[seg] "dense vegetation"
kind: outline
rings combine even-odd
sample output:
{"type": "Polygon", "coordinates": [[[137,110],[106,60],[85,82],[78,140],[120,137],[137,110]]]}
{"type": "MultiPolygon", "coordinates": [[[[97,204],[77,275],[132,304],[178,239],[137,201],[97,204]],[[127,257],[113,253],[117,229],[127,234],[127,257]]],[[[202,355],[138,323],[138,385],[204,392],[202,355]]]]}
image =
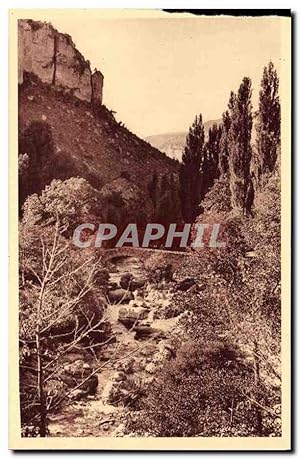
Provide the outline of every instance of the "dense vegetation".
{"type": "MultiPolygon", "coordinates": [[[[141,222],[179,222],[220,224],[225,248],[198,250],[186,249],[192,253],[186,262],[177,269],[177,277],[192,280],[193,287],[174,291],[167,314],[180,317],[175,350],[170,358],[165,360],[150,385],[134,392],[129,408],[127,431],[139,435],[172,436],[276,436],[281,434],[280,403],[281,372],[280,367],[281,314],[280,295],[280,123],[279,80],[272,62],[263,71],[257,114],[253,112],[251,100],[251,79],[244,78],[236,94],[231,92],[227,109],[222,116],[222,125],[212,125],[205,139],[202,114],[197,115],[189,131],[179,172],[173,162],[155,158],[156,151],[152,151],[152,164],[158,166],[141,174],[141,167],[119,171],[116,178],[110,170],[112,181],[105,183],[93,179],[91,170],[82,174],[78,163],[70,173],[70,156],[65,167],[65,153],[57,154],[57,133],[48,121],[32,122],[21,133],[19,154],[20,190],[20,367],[21,417],[25,435],[47,435],[48,416],[73,394],[93,383],[102,366],[86,367],[71,377],[61,372],[80,350],[87,362],[92,359],[97,363],[97,352],[113,338],[106,318],[108,273],[102,261],[100,251],[77,251],[71,242],[71,235],[77,225],[84,222],[106,222],[124,224],[140,214],[141,222]]],[[[116,150],[119,136],[133,156],[135,139],[123,129],[117,129],[115,120],[110,122],[105,108],[102,123],[95,125],[107,144],[110,133],[116,150]]],[[[162,282],[170,281],[173,275],[168,264],[156,257],[152,274],[162,282]]],[[[145,143],[136,142],[146,150],[145,143]]],[[[135,157],[143,165],[143,158],[135,157]]]]}
{"type": "Polygon", "coordinates": [[[195,280],[197,287],[174,295],[173,308],[181,313],[182,343],[175,358],[166,364],[145,398],[141,399],[139,415],[134,414],[130,421],[130,428],[147,435],[166,436],[276,436],[281,434],[280,406],[281,390],[280,347],[281,336],[280,275],[280,113],[278,93],[278,78],[272,62],[264,70],[257,114],[252,114],[250,78],[244,78],[237,94],[231,93],[227,111],[223,115],[223,123],[220,127],[214,126],[205,144],[204,140],[202,116],[196,117],[188,135],[180,173],[182,189],[182,212],[188,221],[211,224],[220,223],[223,229],[222,241],[226,242],[226,248],[195,250],[187,262],[179,271],[181,275],[195,280]],[[256,127],[256,142],[251,141],[253,119],[256,127]]]}

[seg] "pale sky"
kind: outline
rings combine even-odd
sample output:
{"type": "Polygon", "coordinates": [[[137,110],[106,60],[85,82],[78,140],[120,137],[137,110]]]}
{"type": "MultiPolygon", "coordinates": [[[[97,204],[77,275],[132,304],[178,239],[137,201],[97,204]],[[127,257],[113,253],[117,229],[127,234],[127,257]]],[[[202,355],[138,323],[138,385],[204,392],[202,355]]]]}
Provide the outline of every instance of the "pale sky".
{"type": "Polygon", "coordinates": [[[70,34],[79,51],[91,62],[91,68],[97,67],[104,75],[104,96],[103,101],[107,107],[117,112],[116,118],[122,121],[130,130],[143,137],[150,135],[187,130],[197,113],[202,113],[205,121],[220,118],[226,107],[231,89],[236,91],[243,77],[248,76],[253,80],[253,102],[256,107],[259,86],[264,66],[272,59],[280,76],[282,61],[280,56],[281,40],[281,18],[271,17],[254,18],[200,17],[174,18],[169,14],[162,18],[135,19],[131,18],[112,19],[108,17],[104,19],[86,10],[79,14],[54,14],[36,10],[35,19],[37,14],[41,20],[50,20],[59,31],[70,34]]]}

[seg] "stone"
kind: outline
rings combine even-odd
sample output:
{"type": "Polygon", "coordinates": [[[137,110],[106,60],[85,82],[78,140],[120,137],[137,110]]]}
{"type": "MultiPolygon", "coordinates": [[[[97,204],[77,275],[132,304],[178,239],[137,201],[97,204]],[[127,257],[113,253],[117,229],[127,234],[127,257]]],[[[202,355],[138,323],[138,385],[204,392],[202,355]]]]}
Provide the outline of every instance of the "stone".
{"type": "MultiPolygon", "coordinates": [[[[81,387],[83,391],[84,390],[86,395],[94,395],[96,394],[99,382],[98,383],[98,378],[96,375],[92,375],[81,387]]],[[[88,375],[84,376],[87,377],[87,376],[88,375]]]]}
{"type": "Polygon", "coordinates": [[[118,384],[117,384],[113,381],[108,381],[103,389],[101,397],[104,404],[109,404],[113,403],[118,399],[119,395],[118,384]]]}
{"type": "MultiPolygon", "coordinates": [[[[68,375],[77,376],[77,377],[81,376],[84,372],[85,371],[83,368],[84,364],[83,360],[77,360],[72,363],[70,363],[64,366],[64,372],[68,375]]],[[[89,365],[88,366],[90,369],[89,365]]]]}
{"type": "Polygon", "coordinates": [[[120,370],[127,374],[132,374],[134,370],[135,364],[136,362],[134,358],[129,358],[129,359],[123,362],[120,362],[118,366],[118,370],[120,370]]]}
{"type": "Polygon", "coordinates": [[[103,75],[100,71],[96,70],[92,73],[91,77],[92,93],[92,102],[98,104],[102,104],[103,88],[103,83],[104,77],[103,75]]]}
{"type": "Polygon", "coordinates": [[[145,346],[141,348],[140,353],[141,354],[144,356],[149,356],[154,355],[157,351],[158,353],[158,349],[156,345],[150,343],[145,346]]]}
{"type": "Polygon", "coordinates": [[[135,334],[135,338],[137,339],[141,339],[146,338],[152,335],[157,335],[157,337],[162,339],[164,336],[164,332],[162,332],[162,330],[157,329],[150,326],[146,326],[138,325],[134,327],[135,334]]]}
{"type": "Polygon", "coordinates": [[[139,278],[133,278],[133,279],[130,284],[129,289],[132,291],[134,291],[141,288],[142,287],[146,284],[146,279],[141,277],[139,278]]]}
{"type": "Polygon", "coordinates": [[[54,59],[53,61],[54,51],[55,29],[50,24],[39,21],[19,20],[18,23],[18,67],[18,80],[19,84],[23,84],[24,72],[31,73],[39,77],[40,80],[45,83],[52,84],[54,72],[54,59]]]}
{"type": "Polygon", "coordinates": [[[127,291],[123,289],[115,289],[117,290],[112,290],[108,292],[108,296],[109,300],[113,303],[121,303],[128,302],[134,298],[132,292],[127,291]]]}
{"type": "Polygon", "coordinates": [[[134,291],[140,289],[145,285],[146,281],[146,279],[141,277],[139,278],[134,278],[132,274],[130,273],[126,273],[121,277],[120,282],[121,287],[125,289],[129,289],[130,291],[134,291]]]}
{"type": "Polygon", "coordinates": [[[132,326],[142,320],[146,318],[149,312],[145,309],[140,307],[136,308],[122,307],[119,311],[118,321],[122,323],[127,326],[132,326]]]}
{"type": "Polygon", "coordinates": [[[119,426],[113,431],[112,436],[113,437],[123,437],[125,434],[126,429],[126,425],[124,424],[119,424],[119,426]]]}
{"type": "Polygon", "coordinates": [[[119,288],[118,284],[116,282],[112,282],[110,283],[109,284],[109,290],[115,290],[119,288]]]}
{"type": "Polygon", "coordinates": [[[51,85],[55,88],[71,94],[81,100],[95,103],[102,104],[103,82],[103,76],[101,72],[97,70],[92,75],[89,61],[85,60],[81,54],[77,49],[70,36],[66,34],[60,33],[49,23],[40,21],[26,20],[19,20],[18,23],[18,83],[22,84],[24,80],[24,76],[25,72],[36,76],[43,82],[51,85]]]}
{"type": "Polygon", "coordinates": [[[131,282],[133,278],[133,275],[130,273],[126,273],[122,275],[120,281],[120,285],[123,289],[127,290],[128,289],[131,282]]]}
{"type": "Polygon", "coordinates": [[[185,291],[189,290],[192,286],[196,284],[196,280],[193,278],[189,278],[189,277],[184,279],[178,283],[176,288],[181,291],[185,291]]]}
{"type": "Polygon", "coordinates": [[[56,49],[56,68],[54,85],[59,87],[59,86],[67,88],[71,90],[73,95],[82,100],[91,101],[92,94],[91,81],[91,72],[89,63],[83,57],[77,49],[69,36],[60,33],[56,33],[55,43],[56,49]]]}

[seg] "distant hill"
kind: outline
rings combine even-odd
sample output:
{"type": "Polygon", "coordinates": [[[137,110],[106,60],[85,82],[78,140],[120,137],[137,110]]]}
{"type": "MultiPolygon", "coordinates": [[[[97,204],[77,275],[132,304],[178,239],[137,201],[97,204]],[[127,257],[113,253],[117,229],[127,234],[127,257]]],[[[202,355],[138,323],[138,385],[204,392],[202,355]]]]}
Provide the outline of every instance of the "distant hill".
{"type": "MultiPolygon", "coordinates": [[[[174,133],[170,133],[148,136],[146,139],[152,146],[165,153],[171,158],[181,161],[182,154],[186,141],[187,132],[176,132],[174,133]]],[[[216,120],[211,120],[204,123],[205,131],[206,135],[208,134],[208,130],[215,123],[219,125],[222,121],[220,118],[216,120]]]]}

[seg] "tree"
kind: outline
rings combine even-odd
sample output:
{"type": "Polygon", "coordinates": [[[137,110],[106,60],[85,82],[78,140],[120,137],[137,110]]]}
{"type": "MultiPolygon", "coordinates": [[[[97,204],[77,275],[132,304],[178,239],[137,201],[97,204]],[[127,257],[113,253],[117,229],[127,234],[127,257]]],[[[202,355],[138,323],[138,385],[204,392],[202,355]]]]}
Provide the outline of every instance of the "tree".
{"type": "Polygon", "coordinates": [[[217,124],[213,124],[208,133],[208,139],[205,146],[205,158],[201,173],[202,177],[201,184],[202,182],[202,199],[208,191],[213,184],[215,179],[218,178],[220,173],[219,168],[220,142],[221,130],[217,124]]]}
{"type": "Polygon", "coordinates": [[[19,137],[19,158],[27,157],[27,165],[26,170],[23,166],[24,161],[20,161],[19,178],[20,202],[21,206],[28,195],[38,192],[45,186],[54,156],[54,146],[51,128],[48,123],[41,121],[33,121],[19,137]]]}
{"type": "MultiPolygon", "coordinates": [[[[85,348],[93,349],[103,345],[105,333],[104,299],[104,295],[105,284],[99,256],[93,252],[85,259],[81,258],[81,253],[75,252],[71,244],[63,235],[64,229],[57,220],[55,227],[42,228],[37,225],[27,226],[22,223],[20,242],[20,356],[22,422],[37,423],[39,436],[43,437],[47,435],[47,415],[67,396],[59,391],[58,397],[49,399],[49,384],[61,382],[60,373],[64,355],[85,342],[85,348]]],[[[94,376],[91,372],[85,376],[85,382],[94,376]]]]}
{"type": "Polygon", "coordinates": [[[148,189],[150,197],[150,198],[152,201],[154,208],[156,207],[158,199],[158,177],[156,172],[154,172],[148,185],[148,189]]]}
{"type": "Polygon", "coordinates": [[[220,147],[219,160],[219,169],[221,174],[225,174],[228,172],[229,164],[228,166],[229,150],[229,131],[231,123],[230,115],[228,110],[227,110],[223,113],[222,118],[222,124],[220,128],[221,130],[219,146],[220,147]]]}
{"type": "Polygon", "coordinates": [[[155,210],[155,217],[156,221],[163,224],[181,222],[181,217],[180,202],[178,181],[172,173],[170,176],[168,174],[164,174],[161,178],[159,182],[158,187],[157,200],[155,210]]]}
{"type": "Polygon", "coordinates": [[[92,187],[84,178],[74,177],[64,181],[55,178],[40,194],[34,194],[28,197],[23,206],[23,221],[32,224],[40,224],[45,225],[54,224],[58,217],[61,223],[67,226],[67,231],[70,235],[76,226],[85,222],[92,223],[101,216],[101,208],[99,192],[92,187]]]}
{"type": "Polygon", "coordinates": [[[235,345],[218,340],[210,341],[204,339],[197,341],[188,341],[177,350],[176,357],[165,364],[158,376],[148,389],[146,397],[140,401],[141,412],[129,421],[129,427],[138,433],[156,437],[225,436],[240,436],[261,435],[261,426],[257,413],[257,405],[248,401],[250,397],[263,398],[262,388],[256,388],[254,369],[243,352],[235,345]]]}
{"type": "Polygon", "coordinates": [[[233,209],[241,209],[246,215],[246,197],[250,179],[251,149],[252,113],[251,94],[252,96],[251,84],[251,80],[245,76],[240,86],[237,94],[231,93],[230,100],[228,105],[231,122],[229,133],[229,149],[230,153],[229,160],[230,182],[232,205],[233,209]]]}
{"type": "MultiPolygon", "coordinates": [[[[198,223],[222,222],[223,231],[220,239],[227,244],[222,250],[209,249],[194,251],[182,269],[183,275],[195,278],[201,288],[198,292],[188,291],[184,297],[180,293],[173,296],[173,310],[180,306],[181,311],[190,311],[181,319],[184,326],[184,335],[197,342],[205,337],[207,341],[229,340],[233,339],[240,349],[248,353],[248,361],[252,363],[254,380],[248,388],[244,387],[243,391],[251,399],[257,435],[280,434],[280,421],[277,408],[280,404],[281,365],[280,336],[281,311],[280,294],[280,179],[277,166],[264,187],[256,193],[254,214],[250,219],[234,213],[225,205],[229,194],[226,190],[225,175],[216,181],[213,187],[202,202],[205,212],[198,217],[198,223]],[[218,196],[223,196],[223,203],[218,202],[218,196]]],[[[241,376],[237,371],[237,379],[230,381],[233,389],[241,376]]]]}
{"type": "Polygon", "coordinates": [[[180,178],[182,214],[185,222],[193,222],[195,219],[199,211],[198,207],[201,200],[201,170],[200,170],[204,160],[204,146],[205,144],[204,127],[201,114],[196,117],[190,129],[186,139],[186,145],[182,157],[182,161],[179,178],[180,178]]]}
{"type": "Polygon", "coordinates": [[[257,134],[256,143],[256,156],[255,160],[258,179],[260,179],[261,175],[273,171],[277,160],[278,148],[280,141],[280,126],[281,122],[280,107],[280,102],[278,93],[279,87],[279,79],[274,65],[271,61],[264,69],[259,96],[259,108],[257,116],[256,130],[257,134]]]}
{"type": "Polygon", "coordinates": [[[204,212],[213,212],[214,214],[218,214],[222,212],[231,212],[231,195],[229,183],[229,179],[228,174],[223,174],[219,179],[215,180],[214,184],[210,190],[206,193],[205,197],[201,203],[201,207],[203,208],[204,212]]]}

